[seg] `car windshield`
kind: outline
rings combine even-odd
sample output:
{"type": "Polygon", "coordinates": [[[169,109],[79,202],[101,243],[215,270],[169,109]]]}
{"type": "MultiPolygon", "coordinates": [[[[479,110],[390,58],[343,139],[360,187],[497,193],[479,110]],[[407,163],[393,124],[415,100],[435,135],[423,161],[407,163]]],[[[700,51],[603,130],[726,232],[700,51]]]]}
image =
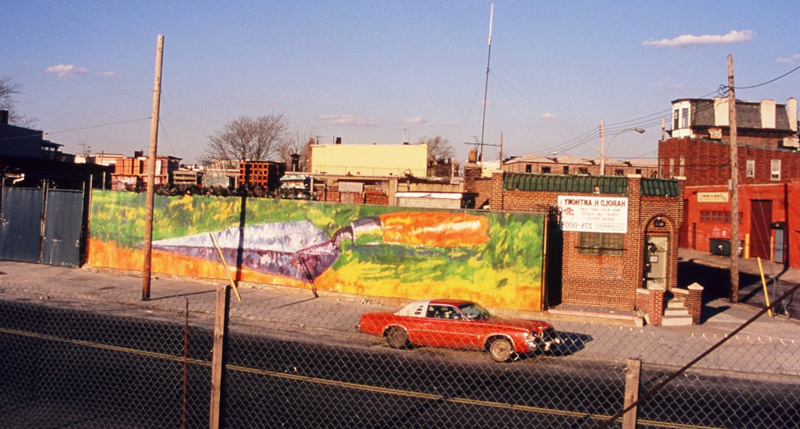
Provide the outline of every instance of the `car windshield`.
{"type": "Polygon", "coordinates": [[[477,304],[473,303],[466,303],[459,306],[459,308],[464,315],[466,319],[473,320],[487,319],[491,317],[491,314],[484,308],[477,304]]]}

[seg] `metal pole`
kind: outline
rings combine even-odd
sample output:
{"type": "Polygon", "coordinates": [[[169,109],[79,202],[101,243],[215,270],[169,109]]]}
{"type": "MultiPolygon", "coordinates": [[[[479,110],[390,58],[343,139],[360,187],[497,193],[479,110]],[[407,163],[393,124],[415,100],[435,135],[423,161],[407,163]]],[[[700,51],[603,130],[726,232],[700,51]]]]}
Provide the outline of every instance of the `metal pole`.
{"type": "Polygon", "coordinates": [[[484,136],[485,126],[486,105],[487,101],[488,93],[488,83],[490,68],[491,48],[492,36],[493,14],[493,4],[492,2],[490,13],[490,23],[488,43],[488,55],[486,73],[485,86],[485,90],[483,104],[482,126],[480,144],[480,150],[479,154],[478,161],[482,163],[483,157],[484,136]]]}
{"type": "Polygon", "coordinates": [[[600,176],[605,175],[605,152],[604,133],[605,135],[604,121],[601,120],[600,129],[600,141],[601,139],[600,148],[600,176]]]}
{"type": "Polygon", "coordinates": [[[730,254],[731,262],[730,270],[731,288],[731,292],[730,301],[736,304],[739,300],[739,257],[738,253],[739,245],[739,214],[738,191],[738,152],[737,139],[736,104],[734,84],[733,63],[732,54],[727,56],[729,97],[728,98],[729,109],[730,147],[731,213],[731,250],[730,254]]]}
{"type": "Polygon", "coordinates": [[[154,190],[157,149],[159,114],[161,86],[161,76],[163,52],[164,36],[159,34],[157,41],[157,49],[155,79],[153,101],[153,111],[151,123],[150,148],[148,162],[147,188],[146,197],[146,213],[145,226],[143,280],[142,300],[150,300],[151,272],[152,244],[154,190]]]}

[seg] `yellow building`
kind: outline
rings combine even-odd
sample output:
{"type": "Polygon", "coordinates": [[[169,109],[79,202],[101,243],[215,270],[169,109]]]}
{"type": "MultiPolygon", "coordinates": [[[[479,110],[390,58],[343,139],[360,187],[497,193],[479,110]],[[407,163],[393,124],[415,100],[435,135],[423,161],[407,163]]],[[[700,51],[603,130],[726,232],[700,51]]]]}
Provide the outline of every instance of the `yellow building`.
{"type": "Polygon", "coordinates": [[[427,142],[418,144],[387,145],[369,144],[310,144],[310,157],[311,173],[316,174],[366,176],[404,176],[409,174],[418,177],[425,177],[427,173],[427,142]]]}

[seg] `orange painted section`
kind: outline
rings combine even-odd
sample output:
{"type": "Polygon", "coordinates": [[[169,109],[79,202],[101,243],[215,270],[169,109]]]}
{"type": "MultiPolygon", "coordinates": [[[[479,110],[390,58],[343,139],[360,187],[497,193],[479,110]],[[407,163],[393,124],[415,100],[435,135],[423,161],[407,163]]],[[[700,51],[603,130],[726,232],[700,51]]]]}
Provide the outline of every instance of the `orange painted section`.
{"type": "Polygon", "coordinates": [[[384,242],[389,243],[438,247],[470,247],[485,244],[489,239],[489,223],[487,217],[460,213],[428,212],[422,213],[410,212],[387,213],[380,216],[383,229],[384,242]]]}

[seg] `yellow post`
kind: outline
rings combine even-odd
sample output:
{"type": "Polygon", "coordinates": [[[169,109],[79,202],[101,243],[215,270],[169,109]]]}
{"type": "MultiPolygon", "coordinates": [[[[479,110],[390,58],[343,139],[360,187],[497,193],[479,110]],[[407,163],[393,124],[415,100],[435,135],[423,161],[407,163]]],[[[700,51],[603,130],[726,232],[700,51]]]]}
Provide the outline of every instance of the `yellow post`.
{"type": "Polygon", "coordinates": [[[744,258],[749,259],[750,257],[750,234],[746,232],[745,236],[745,240],[743,254],[744,252],[744,258]]]}
{"type": "Polygon", "coordinates": [[[230,273],[230,271],[219,246],[214,235],[209,231],[209,235],[217,251],[226,273],[229,280],[229,282],[233,289],[236,295],[238,301],[241,301],[241,297],[238,291],[237,286],[233,278],[230,273]]]}
{"type": "MultiPolygon", "coordinates": [[[[766,306],[769,307],[770,305],[768,294],[767,286],[766,285],[764,273],[760,257],[757,258],[758,261],[761,278],[764,291],[765,297],[766,306]]],[[[771,309],[768,312],[770,317],[774,317],[773,316],[771,309]]]]}

